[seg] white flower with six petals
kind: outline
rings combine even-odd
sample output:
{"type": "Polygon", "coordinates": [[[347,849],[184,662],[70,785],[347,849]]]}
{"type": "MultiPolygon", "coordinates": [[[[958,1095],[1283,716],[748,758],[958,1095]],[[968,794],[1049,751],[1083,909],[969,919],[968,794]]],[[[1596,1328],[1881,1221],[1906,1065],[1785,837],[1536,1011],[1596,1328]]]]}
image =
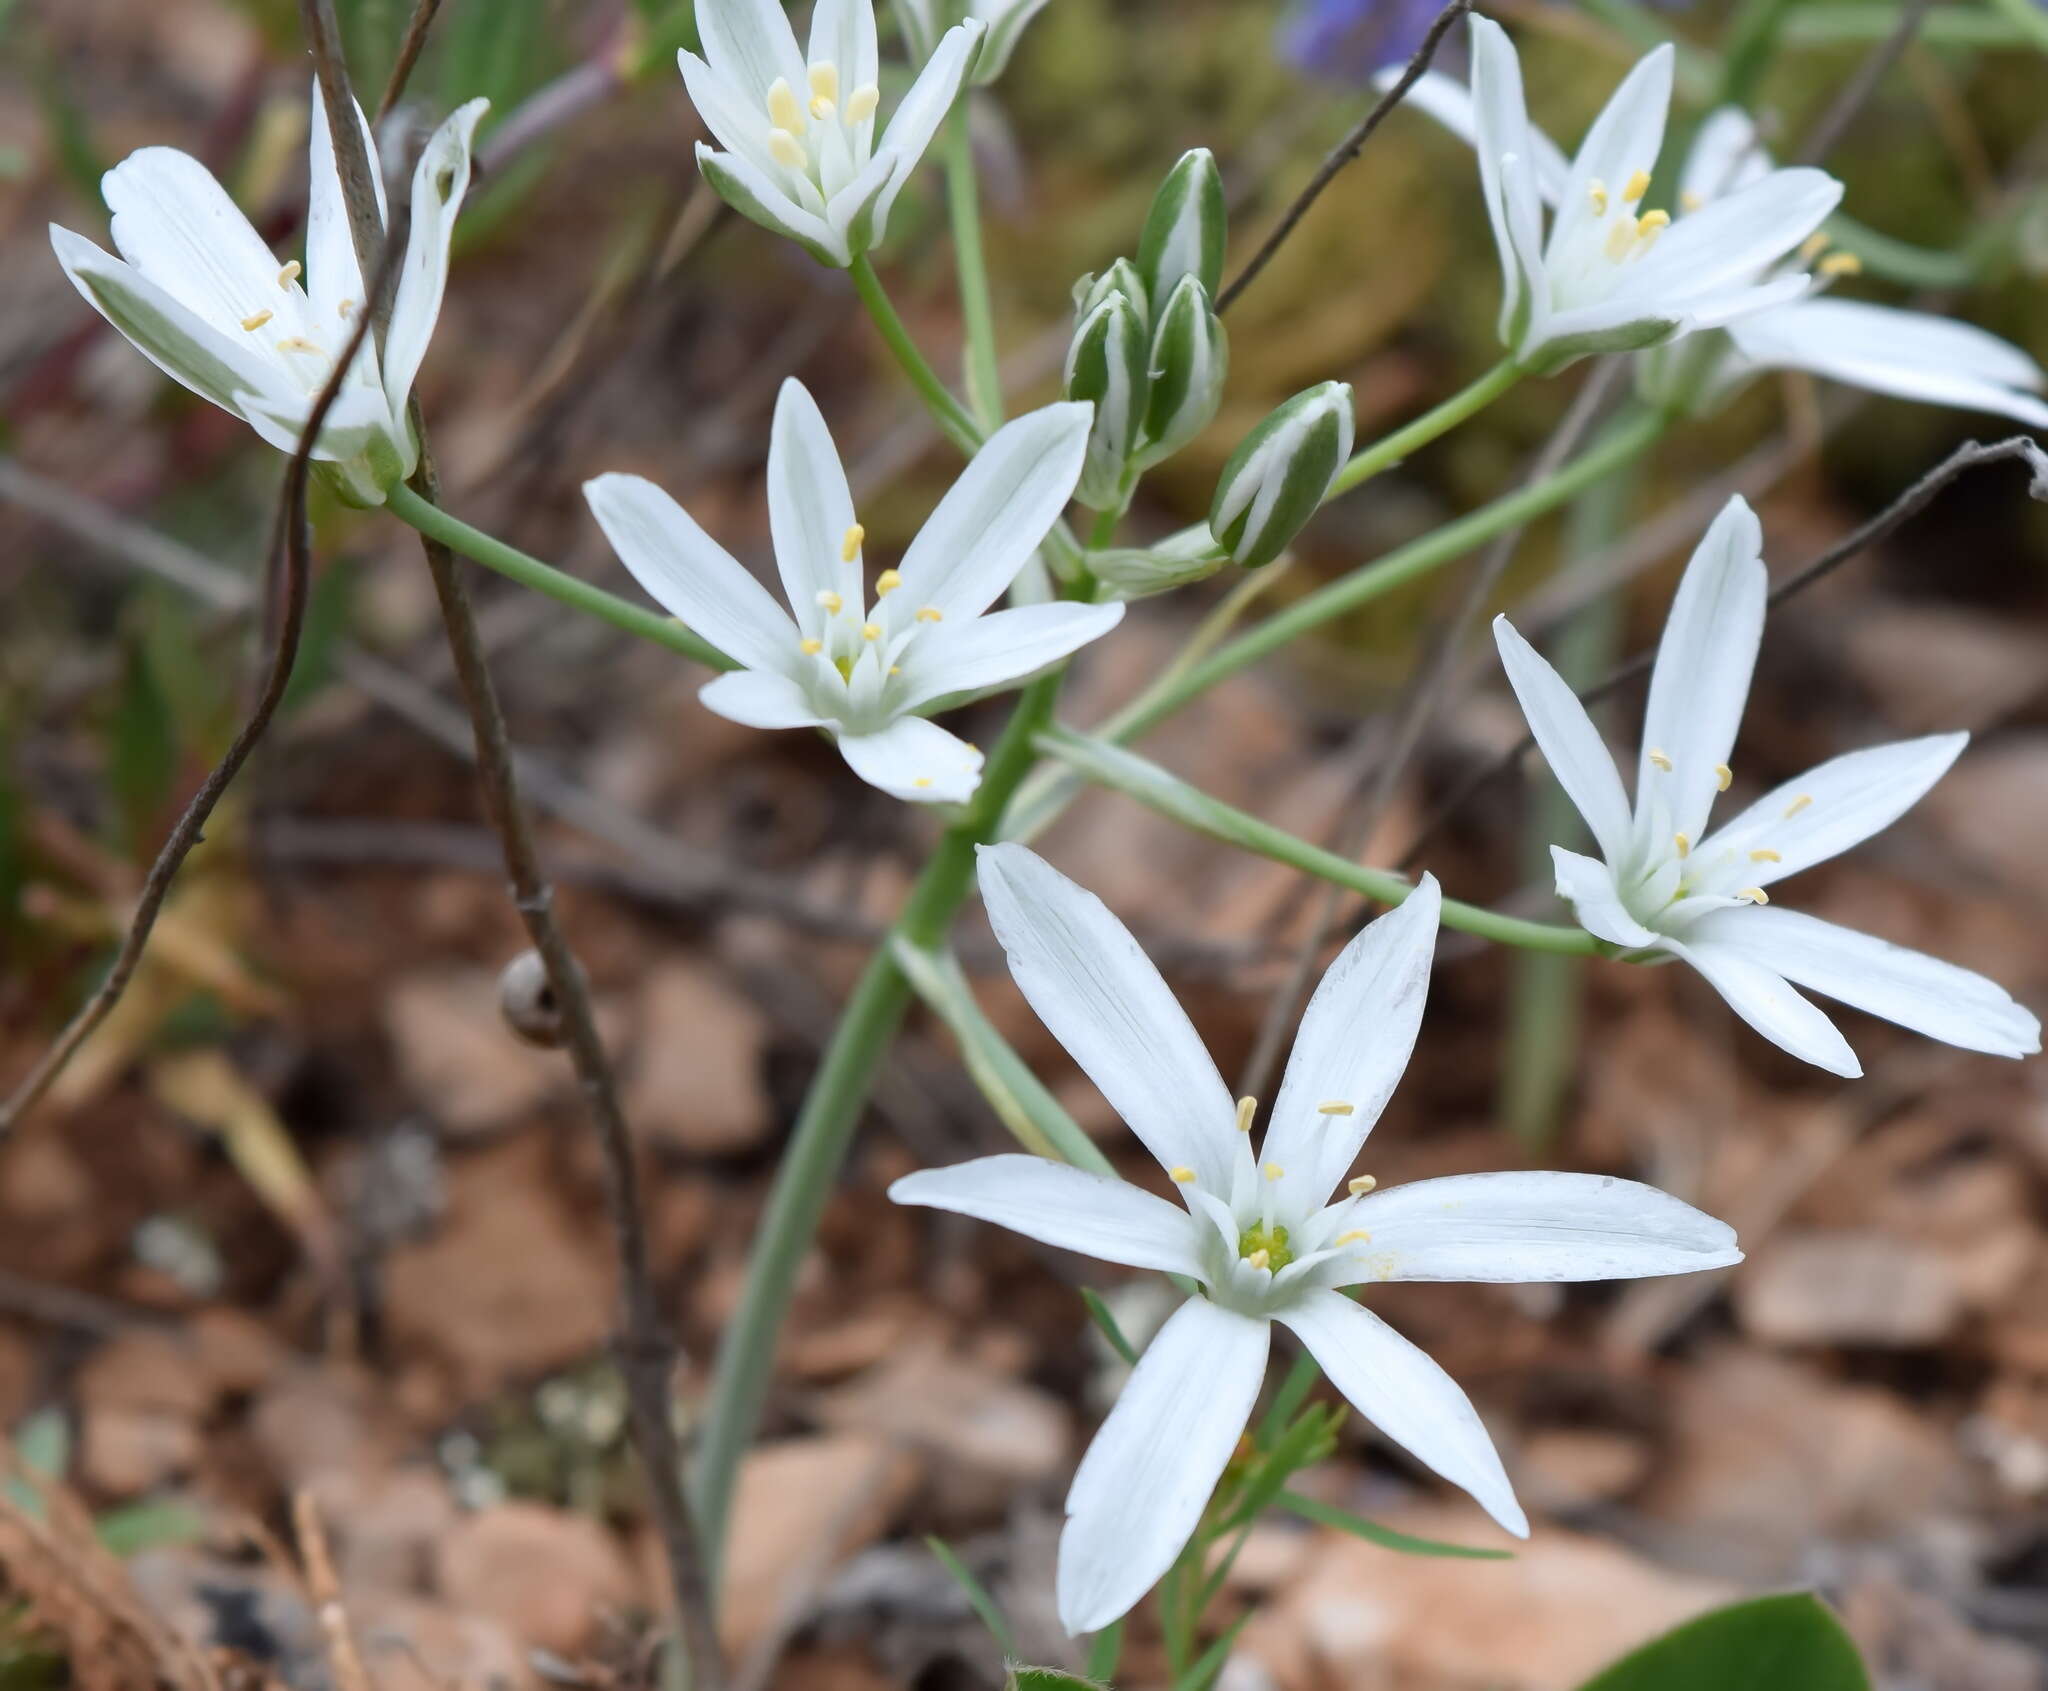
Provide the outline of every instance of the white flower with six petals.
{"type": "Polygon", "coordinates": [[[889,1188],[893,1200],[967,1214],[1099,1260],[1186,1276],[1200,1285],[1153,1340],[1080,1465],[1069,1493],[1057,1575],[1059,1614],[1070,1633],[1094,1631],[1121,1617],[1166,1571],[1189,1538],[1248,1420],[1265,1374],[1273,1321],[1289,1327],[1360,1413],[1424,1464],[1472,1494],[1507,1531],[1526,1537],[1527,1524],[1486,1430],[1463,1391],[1420,1350],[1338,1288],[1392,1281],[1552,1282],[1659,1275],[1724,1267],[1741,1260],[1730,1228],[1675,1198],[1636,1182],[1573,1173],[1476,1173],[1374,1191],[1371,1179],[1346,1177],[1406,1065],[1419,1027],[1438,927],[1439,889],[1427,875],[1403,906],[1366,927],[1333,963],[1307,1007],[1259,1155],[1251,1151],[1252,1100],[1235,1104],[1188,1018],[1128,932],[1100,902],[1021,845],[980,848],[980,889],[1018,985],[1033,1008],[1165,1170],[1183,1202],[1176,1205],[1133,1184],[1028,1155],[1004,1155],[905,1176],[889,1188]]]}
{"type": "Polygon", "coordinates": [[[657,601],[742,667],[707,684],[700,696],[709,709],[750,727],[829,729],[855,774],[896,797],[919,802],[964,801],[979,784],[982,754],[924,716],[1042,671],[1117,624],[1124,606],[1051,603],[988,611],[1027,565],[1072,496],[1086,450],[1091,408],[1059,403],[1017,418],[989,437],[895,567],[877,575],[870,604],[863,571],[864,538],[842,464],[816,403],[799,382],[788,380],[778,396],[766,466],[772,542],[789,611],[660,488],[640,477],[612,472],[585,484],[592,511],[626,567],[657,601]]]}
{"type": "Polygon", "coordinates": [[[807,49],[801,49],[780,0],[700,0],[696,10],[705,56],[680,51],[679,64],[691,101],[721,146],[697,145],[699,166],[721,196],[751,220],[797,241],[824,264],[845,268],[883,238],[891,207],[949,111],[973,62],[986,27],[974,18],[945,31],[885,128],[881,128],[877,32],[873,0],[816,0],[807,49]]]}
{"type": "Polygon", "coordinates": [[[1858,1060],[1829,1018],[1795,988],[1799,985],[1955,1046],[2013,1058],[2040,1050],[2039,1021],[1992,981],[1954,965],[1770,903],[1769,886],[1868,839],[1897,819],[1945,773],[1967,743],[1967,733],[1939,735],[1846,753],[1772,790],[1718,829],[1707,831],[1713,802],[1731,783],[1730,758],[1760,644],[1768,585],[1757,518],[1738,497],[1724,508],[1693,555],[1672,606],[1650,680],[1633,810],[1600,733],[1567,685],[1503,616],[1494,625],[1503,664],[1538,745],[1600,847],[1600,859],[1553,846],[1558,889],[1589,933],[1643,959],[1662,953],[1690,963],[1752,1028],[1794,1055],[1844,1077],[1861,1074],[1858,1060]]]}
{"type": "MultiPolygon", "coordinates": [[[[1561,191],[1545,196],[1545,179],[1564,161],[1527,118],[1519,61],[1505,30],[1476,14],[1471,20],[1472,62],[1468,135],[1479,155],[1483,191],[1504,274],[1500,335],[1524,368],[1547,372],[1591,353],[1640,349],[1720,326],[1797,297],[1810,285],[1802,273],[1758,279],[1768,267],[1800,245],[1838,203],[1842,186],[1821,170],[1775,169],[1676,224],[1664,210],[1640,211],[1662,145],[1671,92],[1673,55],[1668,44],[1646,55],[1617,88],[1564,173],[1561,191]],[[1547,238],[1543,230],[1545,197],[1556,207],[1547,238]]],[[[1445,98],[1442,78],[1410,95],[1440,120],[1465,97],[1445,98]]]]}
{"type": "MultiPolygon", "coordinates": [[[[366,296],[322,102],[316,88],[311,110],[309,203],[305,261],[282,264],[203,164],[167,146],[139,149],[102,180],[118,257],[54,224],[49,232],[61,264],[82,295],[161,370],[192,391],[247,421],[267,443],[290,453],[356,324],[366,296]]],[[[455,220],[469,180],[471,137],[489,102],[474,99],[454,113],[427,142],[413,175],[410,236],[398,277],[382,359],[366,341],[327,415],[312,457],[332,466],[341,492],[370,506],[417,466],[417,448],[407,414],[411,390],[440,311],[455,220]]],[[[366,122],[363,138],[376,177],[376,150],[366,122]]]]}

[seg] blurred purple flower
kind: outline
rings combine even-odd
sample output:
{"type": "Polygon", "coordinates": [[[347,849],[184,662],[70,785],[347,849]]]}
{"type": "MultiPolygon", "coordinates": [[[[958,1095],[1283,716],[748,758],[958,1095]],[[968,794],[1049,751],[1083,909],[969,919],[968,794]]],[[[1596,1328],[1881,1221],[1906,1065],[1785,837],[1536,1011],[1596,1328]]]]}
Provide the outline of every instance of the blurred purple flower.
{"type": "Polygon", "coordinates": [[[1307,74],[1345,81],[1362,81],[1386,66],[1404,64],[1416,53],[1444,0],[1303,0],[1281,29],[1281,51],[1286,60],[1307,74]]]}

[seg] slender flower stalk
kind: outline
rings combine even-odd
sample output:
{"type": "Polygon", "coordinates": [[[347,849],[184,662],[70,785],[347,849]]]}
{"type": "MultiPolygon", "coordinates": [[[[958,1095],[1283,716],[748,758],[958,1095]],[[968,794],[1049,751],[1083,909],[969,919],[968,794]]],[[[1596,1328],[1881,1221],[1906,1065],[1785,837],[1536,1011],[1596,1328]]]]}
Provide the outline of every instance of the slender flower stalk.
{"type": "Polygon", "coordinates": [[[670,497],[644,478],[614,473],[586,484],[591,509],[629,571],[667,609],[741,666],[702,689],[706,707],[744,725],[765,729],[824,728],[857,774],[883,791],[914,802],[964,801],[981,778],[982,754],[925,717],[1044,671],[1120,621],[1122,605],[1045,604],[989,611],[1034,554],[1072,495],[1085,448],[1090,416],[1086,406],[1048,406],[1001,428],[976,455],[896,566],[865,582],[864,535],[836,447],[810,394],[792,379],[781,389],[771,434],[766,475],[771,529],[787,610],[670,497]]]}
{"type": "Polygon", "coordinates": [[[1733,781],[1730,759],[1759,647],[1768,585],[1757,518],[1740,498],[1730,501],[1695,551],[1673,605],[1652,673],[1633,810],[1599,732],[1568,686],[1503,617],[1494,624],[1504,666],[1538,744],[1599,845],[1599,859],[1553,846],[1558,889],[1588,931],[1635,958],[1674,957],[1692,964],[1750,1026],[1793,1055],[1844,1077],[1861,1074],[1858,1060],[1830,1019],[1796,989],[1801,986],[1955,1046],[2013,1058],[2040,1050],[2039,1020],[1995,983],[1951,964],[1772,904],[1768,887],[1866,840],[1899,818],[1947,771],[1967,742],[1967,734],[1938,735],[1844,754],[1776,788],[1715,830],[1708,829],[1714,801],[1733,781]]]}
{"type": "Polygon", "coordinates": [[[717,192],[749,219],[796,241],[829,267],[845,268],[883,238],[893,203],[950,111],[987,30],[972,18],[944,32],[884,128],[881,121],[877,28],[872,0],[820,0],[813,12],[807,48],[800,48],[780,0],[703,0],[696,10],[705,56],[679,51],[679,65],[691,99],[720,146],[698,143],[698,164],[717,192]]]}
{"type": "MultiPolygon", "coordinates": [[[[367,287],[353,242],[325,109],[316,92],[311,105],[306,259],[281,263],[202,163],[177,149],[150,146],[132,154],[102,178],[118,259],[83,237],[52,224],[50,233],[57,256],[79,292],[142,353],[177,382],[247,422],[269,444],[289,454],[367,302],[367,287]]],[[[376,505],[418,465],[418,444],[406,412],[440,310],[455,220],[469,182],[472,135],[489,102],[476,99],[461,107],[430,138],[413,173],[410,233],[382,351],[365,338],[312,451],[342,495],[358,505],[376,505]]],[[[362,136],[376,175],[375,145],[365,121],[362,136]]]]}
{"type": "Polygon", "coordinates": [[[1068,1496],[1056,1578],[1061,1622],[1077,1635],[1114,1623],[1170,1568],[1190,1536],[1245,1427],[1264,1379],[1274,1321],[1289,1327],[1357,1410],[1431,1469],[1470,1492],[1507,1531],[1526,1537],[1528,1525],[1478,1413],[1447,1373],[1343,1289],[1395,1281],[1547,1282],[1636,1277],[1720,1268],[1741,1260],[1730,1228],[1673,1197],[1630,1181],[1570,1173],[1477,1174],[1419,1182],[1383,1193],[1351,1167],[1406,1066],[1420,1024],[1438,925],[1438,887],[1426,876],[1402,906],[1365,928],[1332,965],[1309,1005],[1258,1155],[1251,1150],[1255,1101],[1232,1100],[1189,1020],[1127,931],[1101,903],[1021,845],[980,850],[981,893],[1021,992],[1166,1172],[1178,1203],[1118,1179],[1018,1154],[908,1175],[891,1186],[891,1198],[986,1219],[1062,1249],[1187,1278],[1198,1287],[1155,1338],[1081,1463],[1068,1496]]]}

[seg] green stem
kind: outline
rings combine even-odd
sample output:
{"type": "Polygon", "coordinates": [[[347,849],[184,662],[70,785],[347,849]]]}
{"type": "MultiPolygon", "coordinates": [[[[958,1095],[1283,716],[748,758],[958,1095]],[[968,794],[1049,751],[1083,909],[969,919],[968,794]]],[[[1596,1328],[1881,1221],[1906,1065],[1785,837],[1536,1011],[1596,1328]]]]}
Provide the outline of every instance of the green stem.
{"type": "Polygon", "coordinates": [[[1151,688],[1097,731],[1103,737],[1123,744],[1143,734],[1194,697],[1316,627],[1345,614],[1452,561],[1498,535],[1550,511],[1646,451],[1668,425],[1664,415],[1644,408],[1622,418],[1582,455],[1551,476],[1490,503],[1330,583],[1228,643],[1199,664],[1174,674],[1167,685],[1151,688]]]}
{"type": "Polygon", "coordinates": [[[1509,357],[1503,359],[1466,387],[1406,425],[1355,454],[1336,475],[1327,498],[1337,497],[1404,459],[1492,403],[1520,380],[1523,374],[1509,357]]]}
{"type": "MultiPolygon", "coordinates": [[[[1038,734],[1034,743],[1039,753],[1070,765],[1098,784],[1120,792],[1196,832],[1296,868],[1391,906],[1401,904],[1415,889],[1414,884],[1396,873],[1367,867],[1315,845],[1212,797],[1135,754],[1056,726],[1038,734]]],[[[1532,950],[1575,955],[1599,955],[1600,943],[1582,929],[1522,920],[1446,897],[1442,905],[1442,925],[1499,943],[1532,950]]]]}
{"type": "Polygon", "coordinates": [[[385,509],[396,518],[468,559],[561,602],[716,669],[731,670],[739,666],[674,618],[640,607],[532,557],[461,521],[400,483],[387,492],[385,509]]]}
{"type": "Polygon", "coordinates": [[[953,111],[945,153],[947,195],[954,240],[964,335],[963,374],[969,409],[984,434],[993,431],[1003,418],[1003,403],[992,303],[983,243],[978,187],[972,139],[971,98],[962,97],[953,111]]]}
{"type": "Polygon", "coordinates": [[[965,455],[972,456],[982,442],[983,434],[979,425],[927,362],[893,306],[869,258],[863,254],[848,270],[858,295],[893,357],[920,395],[947,436],[965,455]]]}
{"type": "MultiPolygon", "coordinates": [[[[1898,27],[1898,7],[1889,0],[1876,4],[1839,4],[1801,9],[1787,20],[1780,41],[1787,48],[1874,42],[1888,39],[1898,27]]],[[[2031,16],[2013,20],[1990,10],[1980,11],[1961,6],[1938,6],[1921,21],[1919,41],[1932,45],[2008,48],[2036,43],[2039,35],[2031,16]]]]}
{"type": "Polygon", "coordinates": [[[2048,52],[2048,13],[2044,13],[2036,0],[1989,0],[1990,7],[2012,28],[2023,35],[2039,51],[2048,52]]]}
{"type": "MultiPolygon", "coordinates": [[[[720,1562],[739,1464],[758,1423],[770,1380],[775,1347],[801,1260],[812,1245],[820,1215],[837,1178],[874,1075],[913,995],[891,944],[884,942],[871,957],[831,1038],[784,1152],[752,1249],[740,1304],[721,1341],[693,1475],[694,1500],[714,1575],[720,1562]]],[[[926,950],[939,944],[973,886],[976,846],[990,839],[1007,801],[1034,761],[1033,738],[1050,718],[1060,679],[1057,671],[1026,688],[992,753],[975,796],[944,835],[910,893],[891,935],[926,950]]]]}

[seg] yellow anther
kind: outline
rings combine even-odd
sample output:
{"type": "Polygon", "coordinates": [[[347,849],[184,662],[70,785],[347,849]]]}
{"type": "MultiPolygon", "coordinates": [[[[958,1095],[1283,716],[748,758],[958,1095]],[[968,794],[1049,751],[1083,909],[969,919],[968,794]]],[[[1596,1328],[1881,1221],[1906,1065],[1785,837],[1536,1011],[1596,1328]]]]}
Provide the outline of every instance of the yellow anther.
{"type": "Polygon", "coordinates": [[[1626,258],[1636,242],[1636,229],[1633,220],[1624,218],[1615,221],[1610,225],[1604,248],[1606,255],[1610,261],[1619,262],[1626,258]]]}
{"type": "Polygon", "coordinates": [[[894,569],[884,570],[877,578],[875,589],[878,598],[883,597],[900,587],[902,579],[900,573],[894,569]]]}
{"type": "Polygon", "coordinates": [[[1693,190],[1681,190],[1680,199],[1681,209],[1689,214],[1699,211],[1705,203],[1703,196],[1693,190]]]}
{"type": "Polygon", "coordinates": [[[1317,1106],[1317,1113],[1325,1116],[1346,1117],[1355,1114],[1355,1106],[1349,1102],[1339,1100],[1323,1102],[1317,1106]]]}
{"type": "Polygon", "coordinates": [[[1180,1165],[1169,1170],[1169,1178],[1177,1184],[1190,1184],[1195,1181],[1196,1175],[1193,1169],[1184,1165],[1180,1165]]]}
{"type": "Polygon", "coordinates": [[[1658,209],[1642,214],[1636,221],[1636,232],[1638,239],[1646,244],[1655,238],[1658,233],[1670,224],[1671,218],[1667,211],[1658,209]]]}
{"type": "Polygon", "coordinates": [[[1741,890],[1737,897],[1756,905],[1767,905],[1770,901],[1768,895],[1761,887],[1753,886],[1741,890]]]}
{"type": "Polygon", "coordinates": [[[1804,262],[1810,262],[1819,256],[1831,243],[1831,239],[1826,233],[1816,232],[1808,237],[1797,250],[1798,258],[1804,262]]]}
{"type": "Polygon", "coordinates": [[[777,78],[768,91],[767,106],[772,123],[777,127],[793,135],[801,133],[806,126],[802,106],[786,79],[777,78]]]}
{"type": "Polygon", "coordinates": [[[829,589],[820,591],[816,596],[815,602],[830,615],[837,615],[844,609],[844,601],[841,595],[829,589]]]}
{"type": "Polygon", "coordinates": [[[1267,1180],[1276,1182],[1284,1177],[1285,1171],[1279,1164],[1270,1162],[1264,1165],[1262,1173],[1267,1180]]]}
{"type": "Polygon", "coordinates": [[[1269,1251],[1263,1247],[1254,1251],[1245,1259],[1250,1267],[1256,1271],[1266,1271],[1269,1266],[1270,1258],[1269,1251]]]}
{"type": "Polygon", "coordinates": [[[241,326],[243,330],[251,332],[258,330],[273,319],[274,312],[265,308],[241,320],[241,326]]]}
{"type": "Polygon", "coordinates": [[[1817,268],[1824,277],[1839,277],[1859,274],[1863,268],[1863,262],[1857,254],[1840,250],[1825,257],[1817,268]]]}
{"type": "Polygon", "coordinates": [[[840,77],[835,63],[824,61],[809,66],[808,83],[813,98],[836,102],[840,91],[840,77]]]}
{"type": "Polygon", "coordinates": [[[1332,1242],[1333,1246],[1340,1247],[1354,1243],[1369,1243],[1371,1239],[1370,1231],[1355,1228],[1338,1235],[1332,1242]]]}
{"type": "Polygon", "coordinates": [[[322,350],[318,345],[303,337],[294,336],[281,339],[276,343],[277,351],[284,352],[321,354],[322,350]]]}
{"type": "Polygon", "coordinates": [[[1733,777],[1731,767],[1724,763],[1715,764],[1715,774],[1717,791],[1726,792],[1731,786],[1733,777]]]}
{"type": "Polygon", "coordinates": [[[882,638],[883,628],[877,623],[870,621],[863,624],[861,630],[862,638],[870,643],[882,638]]]}
{"type": "Polygon", "coordinates": [[[928,605],[918,610],[914,619],[919,622],[936,624],[943,620],[943,614],[937,607],[928,605]]]}
{"type": "Polygon", "coordinates": [[[1624,187],[1622,197],[1625,203],[1632,204],[1640,200],[1648,191],[1651,184],[1651,177],[1649,171],[1638,169],[1632,173],[1624,187]]]}
{"type": "Polygon", "coordinates": [[[887,672],[891,677],[901,675],[901,665],[890,665],[887,672]]]}
{"type": "Polygon", "coordinates": [[[814,96],[810,103],[809,109],[812,117],[822,122],[830,119],[836,111],[836,102],[823,96],[814,96]]]}
{"type": "Polygon", "coordinates": [[[912,783],[913,787],[923,789],[931,787],[933,783],[931,777],[916,777],[912,783]]]}
{"type": "Polygon", "coordinates": [[[798,170],[806,169],[808,165],[808,156],[803,145],[792,131],[782,126],[775,126],[769,131],[768,146],[772,158],[779,164],[787,168],[798,170]]]}
{"type": "Polygon", "coordinates": [[[1812,795],[1803,793],[1795,797],[1784,813],[1784,818],[1789,819],[1794,816],[1813,803],[1812,795]]]}
{"type": "MultiPolygon", "coordinates": [[[[865,539],[865,530],[862,524],[855,522],[848,527],[843,535],[840,554],[842,563],[852,563],[859,555],[865,539]]],[[[893,577],[895,572],[891,571],[885,574],[893,577]]]]}
{"type": "Polygon", "coordinates": [[[1668,773],[1672,771],[1674,766],[1673,762],[1666,752],[1658,748],[1650,748],[1646,755],[1651,764],[1661,771],[1668,773]]]}
{"type": "Polygon", "coordinates": [[[1596,178],[1590,182],[1588,191],[1591,208],[1596,216],[1604,216],[1608,209],[1609,203],[1608,191],[1604,181],[1596,178]]]}
{"type": "Polygon", "coordinates": [[[1369,1175],[1358,1175],[1347,1182],[1347,1192],[1354,1197],[1362,1197],[1376,1188],[1377,1184],[1376,1178],[1369,1175]]]}
{"type": "Polygon", "coordinates": [[[345,321],[351,317],[356,308],[356,302],[351,298],[345,298],[337,303],[337,316],[345,321]]]}
{"type": "Polygon", "coordinates": [[[1760,848],[1751,851],[1748,856],[1752,862],[1783,862],[1782,854],[1771,848],[1760,848]]]}
{"type": "Polygon", "coordinates": [[[1248,1095],[1238,1099],[1236,1105],[1236,1124],[1238,1132],[1248,1134],[1252,1128],[1257,1102],[1255,1097],[1248,1095]]]}
{"type": "Polygon", "coordinates": [[[864,122],[873,117],[878,109],[880,95],[878,87],[872,82],[855,89],[846,104],[845,113],[847,122],[856,124],[864,122]]]}
{"type": "Polygon", "coordinates": [[[800,642],[800,649],[807,656],[817,656],[823,649],[823,644],[820,639],[813,637],[807,637],[800,642]]]}
{"type": "Polygon", "coordinates": [[[1689,855],[1692,843],[1688,835],[1682,832],[1674,834],[1674,843],[1677,855],[1681,860],[1689,855]]]}
{"type": "Polygon", "coordinates": [[[298,259],[287,262],[279,271],[277,279],[280,287],[287,288],[302,274],[302,267],[298,259]]]}

